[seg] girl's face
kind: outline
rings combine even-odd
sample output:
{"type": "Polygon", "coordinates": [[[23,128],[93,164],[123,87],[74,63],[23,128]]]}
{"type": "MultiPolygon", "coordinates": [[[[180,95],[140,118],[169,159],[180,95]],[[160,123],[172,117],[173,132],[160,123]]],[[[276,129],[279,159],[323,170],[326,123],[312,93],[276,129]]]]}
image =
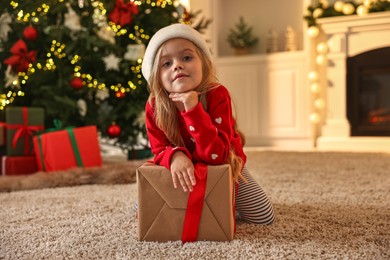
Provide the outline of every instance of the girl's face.
{"type": "Polygon", "coordinates": [[[158,65],[160,73],[159,73],[163,86],[168,93],[181,93],[193,90],[200,85],[202,78],[202,63],[195,46],[192,42],[181,38],[176,38],[168,41],[163,45],[161,52],[160,60],[158,65]]]}

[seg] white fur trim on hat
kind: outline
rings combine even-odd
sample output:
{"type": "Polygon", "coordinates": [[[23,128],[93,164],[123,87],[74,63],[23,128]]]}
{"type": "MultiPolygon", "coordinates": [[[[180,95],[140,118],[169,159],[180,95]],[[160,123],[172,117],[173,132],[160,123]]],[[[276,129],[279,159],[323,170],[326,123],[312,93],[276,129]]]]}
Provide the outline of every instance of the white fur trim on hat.
{"type": "Polygon", "coordinates": [[[211,54],[208,47],[206,42],[201,34],[190,26],[185,24],[173,24],[168,26],[161,29],[154,34],[149,43],[146,49],[142,65],[142,73],[145,79],[149,82],[152,68],[156,53],[160,46],[165,42],[171,39],[176,38],[183,38],[189,40],[199,47],[211,60],[211,54]]]}

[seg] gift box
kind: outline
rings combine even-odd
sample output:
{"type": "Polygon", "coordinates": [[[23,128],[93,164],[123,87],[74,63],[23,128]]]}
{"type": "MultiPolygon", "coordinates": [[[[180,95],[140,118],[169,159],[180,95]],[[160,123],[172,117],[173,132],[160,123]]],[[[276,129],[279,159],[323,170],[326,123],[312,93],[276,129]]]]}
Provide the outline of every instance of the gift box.
{"type": "Polygon", "coordinates": [[[128,152],[128,160],[137,160],[149,158],[153,157],[153,155],[150,148],[144,148],[142,149],[129,149],[128,152]]]}
{"type": "Polygon", "coordinates": [[[201,184],[198,179],[193,192],[184,192],[181,186],[175,189],[173,186],[171,174],[165,167],[148,163],[143,165],[137,169],[138,198],[139,202],[138,213],[138,236],[139,240],[164,242],[169,241],[183,240],[187,236],[188,228],[186,225],[195,226],[195,240],[200,241],[204,240],[213,241],[231,241],[234,237],[235,222],[233,214],[233,185],[231,169],[229,165],[209,166],[205,166],[207,173],[205,184],[204,197],[201,202],[200,219],[198,223],[191,218],[197,210],[193,208],[195,204],[190,204],[191,198],[201,184]]]}
{"type": "Polygon", "coordinates": [[[35,154],[36,154],[38,169],[42,171],[48,171],[66,170],[75,167],[83,167],[87,168],[90,167],[101,166],[102,162],[96,126],[84,126],[86,127],[69,128],[62,130],[45,133],[34,137],[33,141],[35,154]]]}
{"type": "Polygon", "coordinates": [[[9,156],[21,156],[32,155],[33,151],[32,146],[32,140],[34,132],[40,131],[44,129],[44,109],[35,107],[7,107],[5,112],[6,116],[6,124],[7,129],[6,134],[6,154],[9,156]]]}
{"type": "Polygon", "coordinates": [[[4,146],[5,144],[6,127],[6,123],[4,122],[0,122],[0,146],[4,146]]]}
{"type": "Polygon", "coordinates": [[[35,156],[3,156],[1,159],[1,169],[2,175],[23,175],[35,173],[39,170],[38,169],[35,156]]]}

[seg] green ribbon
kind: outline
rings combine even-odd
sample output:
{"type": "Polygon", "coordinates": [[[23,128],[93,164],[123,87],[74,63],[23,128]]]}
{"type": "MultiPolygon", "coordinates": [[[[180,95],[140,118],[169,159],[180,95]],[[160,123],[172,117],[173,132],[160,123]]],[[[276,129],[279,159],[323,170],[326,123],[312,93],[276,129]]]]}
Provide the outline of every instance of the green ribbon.
{"type": "Polygon", "coordinates": [[[41,135],[38,135],[37,137],[39,149],[40,159],[43,171],[47,171],[46,170],[45,164],[43,158],[43,153],[42,144],[41,135]]]}
{"type": "Polygon", "coordinates": [[[77,164],[77,166],[81,167],[84,166],[81,157],[80,152],[78,148],[76,137],[75,137],[73,129],[67,128],[68,135],[70,139],[74,154],[77,164]]]}
{"type": "MultiPolygon", "coordinates": [[[[74,127],[68,127],[63,130],[66,130],[68,134],[70,141],[77,165],[77,166],[82,167],[84,166],[79,149],[78,148],[77,141],[74,132],[74,127]]],[[[42,167],[43,171],[46,171],[46,167],[44,161],[44,157],[43,152],[41,134],[36,137],[38,138],[38,142],[40,157],[42,167]]],[[[61,130],[62,126],[62,122],[60,120],[56,119],[53,122],[55,127],[53,128],[47,129],[46,132],[52,132],[61,130]]]]}

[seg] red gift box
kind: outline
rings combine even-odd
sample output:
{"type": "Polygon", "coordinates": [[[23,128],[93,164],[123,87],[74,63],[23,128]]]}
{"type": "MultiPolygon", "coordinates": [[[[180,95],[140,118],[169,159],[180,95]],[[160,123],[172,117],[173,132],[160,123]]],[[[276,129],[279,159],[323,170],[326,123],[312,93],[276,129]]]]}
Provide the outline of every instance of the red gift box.
{"type": "Polygon", "coordinates": [[[2,175],[22,175],[35,173],[39,170],[38,169],[35,156],[5,156],[0,159],[2,159],[2,163],[1,167],[2,175]]]}
{"type": "Polygon", "coordinates": [[[1,146],[5,145],[6,141],[5,143],[6,127],[6,123],[4,122],[0,122],[0,146],[1,146]]]}
{"type": "Polygon", "coordinates": [[[8,156],[28,156],[32,155],[32,137],[34,133],[40,131],[44,130],[44,109],[37,107],[9,107],[7,106],[5,111],[6,121],[6,152],[8,156]]]}
{"type": "Polygon", "coordinates": [[[73,128],[52,132],[48,132],[34,137],[33,140],[36,157],[37,161],[38,169],[42,171],[48,171],[66,170],[75,167],[88,167],[101,166],[102,162],[96,126],[87,126],[85,127],[73,128]]]}

